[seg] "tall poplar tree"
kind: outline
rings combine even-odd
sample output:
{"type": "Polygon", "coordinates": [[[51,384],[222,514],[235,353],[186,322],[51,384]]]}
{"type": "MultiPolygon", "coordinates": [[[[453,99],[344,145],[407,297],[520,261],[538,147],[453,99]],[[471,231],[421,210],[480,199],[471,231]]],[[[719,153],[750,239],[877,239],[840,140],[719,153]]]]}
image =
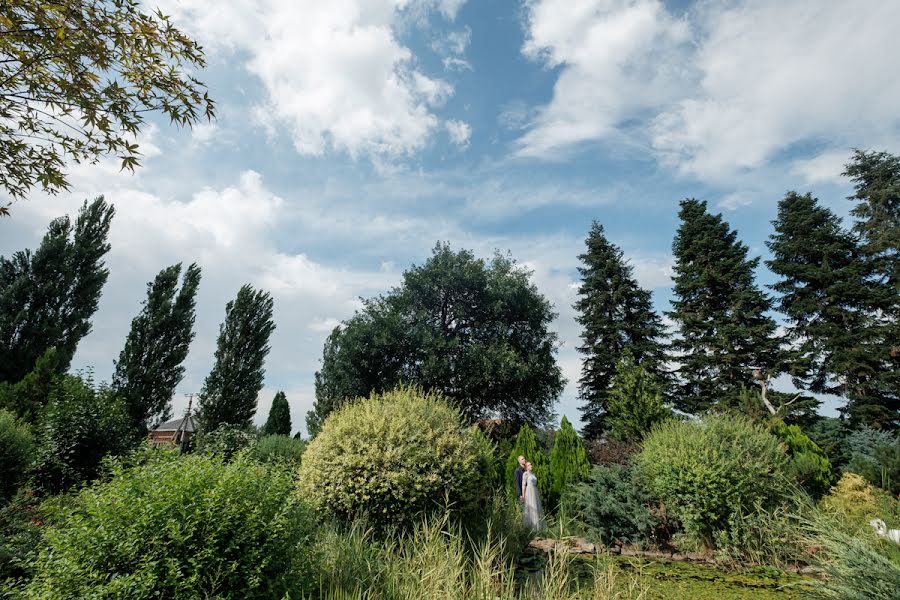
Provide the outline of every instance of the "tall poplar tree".
{"type": "Polygon", "coordinates": [[[161,270],[147,288],[147,297],[139,314],[133,319],[128,337],[116,363],[112,383],[113,391],[123,400],[132,428],[142,433],[172,416],[170,402],[175,389],[183,378],[185,369],[182,364],[188,354],[189,346],[194,337],[195,299],[201,275],[200,268],[194,263],[185,270],[180,290],[178,284],[182,267],[180,263],[161,270]]]}
{"type": "Polygon", "coordinates": [[[633,360],[662,381],[666,380],[664,330],[661,319],[653,310],[650,292],[641,289],[634,277],[632,268],[626,261],[621,250],[607,239],[602,226],[595,221],[585,242],[587,250],[578,257],[583,264],[579,268],[582,280],[574,307],[578,312],[576,319],[582,327],[580,352],[584,357],[579,388],[580,397],[584,403],[581,408],[584,424],[583,435],[587,438],[600,438],[606,427],[604,422],[608,407],[608,393],[617,365],[625,351],[630,352],[633,360]]]}
{"type": "Polygon", "coordinates": [[[775,336],[776,323],[768,314],[773,302],[756,286],[754,271],[760,259],[748,259],[748,250],[719,214],[709,214],[706,202],[686,198],[682,201],[679,215],[681,223],[673,243],[675,266],[673,310],[668,314],[678,326],[678,334],[672,343],[679,379],[675,405],[678,409],[692,413],[701,412],[721,403],[728,405],[738,403],[742,386],[752,386],[752,367],[763,368],[769,375],[776,375],[781,361],[779,343],[775,336]]]}
{"type": "Polygon", "coordinates": [[[102,289],[109,275],[103,259],[109,250],[108,235],[115,209],[99,197],[91,202],[84,202],[74,223],[66,216],[52,220],[38,250],[16,252],[10,258],[0,257],[0,381],[14,383],[25,377],[49,348],[56,347],[56,363],[59,374],[67,371],[80,340],[91,331],[91,318],[97,309],[102,289]]]}
{"type": "Polygon", "coordinates": [[[292,427],[289,404],[283,391],[278,391],[273,399],[268,418],[262,429],[262,433],[266,435],[282,435],[289,436],[292,427]]]}
{"type": "Polygon", "coordinates": [[[220,328],[214,365],[202,388],[199,405],[201,425],[204,430],[211,431],[223,424],[245,427],[250,425],[257,406],[258,395],[263,385],[265,358],[269,351],[269,339],[275,327],[273,320],[273,300],[268,293],[254,290],[250,285],[243,285],[235,298],[226,305],[226,317],[220,328]]]}

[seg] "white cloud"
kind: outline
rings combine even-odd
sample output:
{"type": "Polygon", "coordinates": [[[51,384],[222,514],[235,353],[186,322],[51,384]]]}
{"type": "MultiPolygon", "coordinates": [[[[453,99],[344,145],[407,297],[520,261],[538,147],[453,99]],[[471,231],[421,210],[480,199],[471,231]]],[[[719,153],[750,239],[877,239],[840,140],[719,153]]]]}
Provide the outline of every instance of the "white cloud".
{"type": "Polygon", "coordinates": [[[468,146],[471,134],[471,127],[469,124],[462,121],[454,120],[446,120],[445,126],[451,141],[454,145],[464,148],[468,146]]]}
{"type": "Polygon", "coordinates": [[[803,177],[806,183],[810,184],[821,183],[841,183],[846,181],[842,176],[845,166],[851,156],[851,150],[833,150],[824,152],[810,159],[794,161],[792,172],[803,177]]]}
{"type": "Polygon", "coordinates": [[[783,154],[826,139],[834,150],[794,167],[810,181],[825,181],[827,169],[834,168],[837,148],[895,146],[900,139],[900,80],[895,75],[894,56],[900,54],[900,40],[893,25],[900,21],[900,2],[807,2],[800,0],[765,0],[697,3],[684,20],[677,19],[658,0],[536,0],[527,2],[527,41],[522,53],[561,70],[550,103],[543,107],[519,142],[519,154],[552,158],[582,142],[621,139],[651,148],[663,162],[683,174],[713,182],[728,180],[743,171],[762,168],[783,154]]]}
{"type": "Polygon", "coordinates": [[[472,66],[464,57],[467,48],[471,40],[471,29],[467,27],[462,30],[449,32],[445,35],[434,40],[431,45],[432,49],[441,57],[445,69],[449,71],[461,71],[472,70],[472,66]]]}
{"type": "Polygon", "coordinates": [[[232,59],[245,60],[247,69],[261,80],[266,96],[255,112],[269,132],[286,130],[300,154],[318,156],[332,149],[354,157],[367,156],[382,160],[409,154],[422,149],[439,123],[432,111],[453,92],[450,84],[419,71],[412,52],[398,41],[393,28],[406,9],[438,10],[447,18],[453,18],[463,1],[403,0],[338,0],[327,2],[315,0],[236,0],[211,6],[201,0],[163,0],[162,7],[182,27],[197,36],[211,51],[232,59]]]}

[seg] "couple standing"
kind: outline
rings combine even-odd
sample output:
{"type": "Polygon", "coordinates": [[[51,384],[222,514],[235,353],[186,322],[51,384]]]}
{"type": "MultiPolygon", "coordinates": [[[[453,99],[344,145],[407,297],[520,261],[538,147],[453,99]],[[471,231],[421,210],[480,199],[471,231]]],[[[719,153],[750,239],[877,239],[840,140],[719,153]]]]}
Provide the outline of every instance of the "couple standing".
{"type": "Polygon", "coordinates": [[[545,529],[546,525],[537,486],[537,480],[532,470],[532,464],[526,460],[524,456],[518,456],[519,465],[514,472],[517,489],[519,493],[519,501],[523,506],[523,518],[525,525],[535,532],[545,529]]]}

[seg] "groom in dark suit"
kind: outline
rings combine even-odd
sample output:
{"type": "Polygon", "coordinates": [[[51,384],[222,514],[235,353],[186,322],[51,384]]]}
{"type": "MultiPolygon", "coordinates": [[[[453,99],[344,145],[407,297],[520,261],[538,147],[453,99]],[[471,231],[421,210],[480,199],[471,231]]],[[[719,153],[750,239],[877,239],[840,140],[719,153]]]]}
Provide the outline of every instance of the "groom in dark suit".
{"type": "Polygon", "coordinates": [[[524,456],[518,456],[518,467],[515,469],[514,474],[517,492],[517,496],[520,502],[524,502],[524,498],[522,494],[522,484],[523,476],[525,469],[525,465],[526,461],[524,456]]]}

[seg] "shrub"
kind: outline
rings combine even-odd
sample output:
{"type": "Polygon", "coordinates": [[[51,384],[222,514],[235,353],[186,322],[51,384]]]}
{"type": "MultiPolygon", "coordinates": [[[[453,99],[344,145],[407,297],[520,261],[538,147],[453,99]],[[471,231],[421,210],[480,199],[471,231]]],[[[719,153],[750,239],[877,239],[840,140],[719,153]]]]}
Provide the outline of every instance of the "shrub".
{"type": "Polygon", "coordinates": [[[658,509],[659,501],[653,497],[640,480],[640,475],[631,465],[610,464],[593,467],[590,472],[590,480],[575,486],[569,499],[570,504],[592,538],[608,545],[616,540],[636,544],[644,544],[659,540],[665,521],[658,509]]]}
{"type": "Polygon", "coordinates": [[[629,463],[636,454],[641,450],[641,446],[636,442],[624,442],[606,438],[608,439],[592,440],[588,447],[588,455],[592,464],[602,465],[613,464],[625,465],[629,463]]]}
{"type": "Polygon", "coordinates": [[[873,518],[880,518],[887,522],[889,528],[900,528],[900,500],[866,482],[862,476],[847,471],[837,483],[819,503],[820,508],[827,513],[839,517],[860,527],[868,527],[869,521],[873,518]]]}
{"type": "Polygon", "coordinates": [[[3,582],[19,580],[30,576],[34,565],[33,557],[41,538],[40,515],[41,511],[36,496],[19,493],[0,509],[0,598],[4,598],[3,582]]]}
{"type": "Polygon", "coordinates": [[[329,416],[319,433],[306,449],[299,477],[299,493],[318,508],[348,519],[367,514],[373,527],[381,528],[390,524],[409,525],[415,516],[450,503],[453,508],[463,511],[475,508],[486,493],[490,455],[485,453],[484,446],[469,430],[461,428],[458,410],[450,407],[441,396],[410,387],[399,389],[348,404],[329,416]]]}
{"type": "Polygon", "coordinates": [[[10,412],[0,409],[0,505],[12,497],[23,479],[31,460],[33,447],[31,434],[26,425],[17,423],[15,416],[10,412]]]}
{"type": "Polygon", "coordinates": [[[590,471],[590,463],[583,443],[565,416],[563,416],[559,430],[556,435],[550,457],[549,475],[551,486],[551,491],[546,501],[548,506],[552,508],[557,506],[565,490],[575,483],[586,480],[590,471]]]}
{"type": "Polygon", "coordinates": [[[659,381],[640,364],[635,361],[630,352],[627,351],[616,367],[608,397],[608,407],[606,422],[609,429],[609,437],[623,441],[639,441],[657,423],[671,417],[672,411],[664,405],[662,397],[662,387],[659,381]]]}
{"type": "Polygon", "coordinates": [[[309,590],[307,542],[315,529],[313,517],[293,496],[293,479],[286,470],[264,466],[242,454],[229,463],[222,458],[194,454],[151,461],[136,468],[113,467],[111,480],[80,491],[71,507],[62,511],[44,531],[45,547],[38,558],[35,576],[22,591],[25,598],[177,598],[194,599],[229,596],[238,592],[241,598],[277,598],[309,590]]]}
{"type": "Polygon", "coordinates": [[[852,456],[847,466],[848,470],[862,475],[872,484],[896,494],[900,493],[900,441],[895,434],[870,428],[864,428],[852,433],[847,440],[852,456]]]}
{"type": "Polygon", "coordinates": [[[197,453],[213,456],[220,456],[226,459],[231,457],[242,450],[252,450],[258,441],[254,433],[239,425],[224,424],[211,431],[201,430],[193,440],[193,448],[197,453]]]}
{"type": "Polygon", "coordinates": [[[820,497],[834,484],[834,476],[830,461],[824,452],[796,425],[787,425],[780,422],[772,428],[772,432],[785,443],[790,459],[786,467],[787,474],[809,493],[816,498],[820,497]]]}
{"type": "Polygon", "coordinates": [[[521,490],[517,488],[514,474],[518,464],[518,457],[522,456],[533,465],[533,471],[538,482],[538,489],[545,498],[551,489],[551,483],[546,453],[543,447],[538,441],[534,431],[526,424],[521,427],[511,450],[507,458],[505,466],[505,472],[507,488],[510,492],[512,498],[518,498],[521,494],[521,490]]]}
{"type": "Polygon", "coordinates": [[[734,416],[708,416],[700,422],[667,421],[655,427],[644,440],[644,448],[638,456],[638,464],[652,493],[663,498],[682,522],[685,532],[708,548],[713,548],[715,534],[728,528],[734,514],[750,514],[759,507],[766,508],[779,503],[785,492],[785,453],[777,439],[766,430],[745,418],[734,416]]]}
{"type": "Polygon", "coordinates": [[[805,429],[805,433],[826,453],[834,469],[839,472],[850,460],[849,437],[851,432],[845,421],[839,418],[827,417],[819,417],[815,422],[805,429]]]}
{"type": "Polygon", "coordinates": [[[306,443],[301,440],[292,438],[286,435],[265,435],[260,437],[253,449],[253,455],[259,460],[266,463],[281,462],[295,465],[299,465],[303,454],[306,448],[306,443]]]}
{"type": "Polygon", "coordinates": [[[128,428],[128,421],[122,403],[106,388],[95,389],[91,377],[83,378],[76,376],[62,376],[52,387],[49,400],[42,416],[38,433],[39,445],[35,463],[35,484],[44,491],[54,493],[94,479],[98,475],[102,459],[109,454],[115,456],[129,451],[136,443],[128,428]]]}

